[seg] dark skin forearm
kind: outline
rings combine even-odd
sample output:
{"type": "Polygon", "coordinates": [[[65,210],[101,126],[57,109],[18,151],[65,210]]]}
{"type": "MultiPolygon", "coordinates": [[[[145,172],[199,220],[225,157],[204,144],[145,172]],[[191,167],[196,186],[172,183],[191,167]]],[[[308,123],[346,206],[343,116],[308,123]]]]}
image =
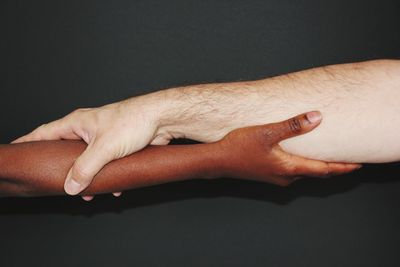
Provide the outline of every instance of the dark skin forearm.
{"type": "MultiPolygon", "coordinates": [[[[269,182],[281,185],[288,185],[302,175],[315,176],[324,176],[345,173],[355,169],[360,166],[355,164],[329,163],[301,158],[287,153],[280,149],[278,143],[287,138],[308,132],[318,125],[309,121],[306,115],[301,115],[284,122],[244,128],[233,131],[220,141],[207,144],[188,145],[150,146],[127,157],[110,162],[98,173],[93,183],[80,194],[89,195],[121,191],[151,185],[196,178],[214,178],[223,176],[269,182]]],[[[85,142],[75,141],[39,141],[0,146],[0,196],[36,196],[65,194],[63,187],[64,183],[64,178],[74,161],[86,147],[85,142]]]]}
{"type": "MultiPolygon", "coordinates": [[[[163,183],[194,178],[210,178],[218,175],[218,165],[220,154],[213,144],[196,145],[150,146],[143,150],[121,159],[110,162],[98,174],[95,180],[81,195],[106,193],[163,183]]],[[[4,178],[0,186],[0,194],[4,196],[23,195],[27,196],[56,195],[66,194],[63,188],[65,176],[74,161],[86,147],[85,142],[64,140],[65,141],[48,141],[30,142],[12,145],[0,145],[0,177],[4,178]]]]}

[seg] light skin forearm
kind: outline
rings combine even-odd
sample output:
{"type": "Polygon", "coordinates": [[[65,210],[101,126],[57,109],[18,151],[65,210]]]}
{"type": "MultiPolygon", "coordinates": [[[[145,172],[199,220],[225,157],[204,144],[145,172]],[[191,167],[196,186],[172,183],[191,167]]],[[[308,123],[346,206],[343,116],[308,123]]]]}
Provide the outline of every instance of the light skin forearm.
{"type": "Polygon", "coordinates": [[[310,110],[320,110],[324,118],[320,127],[311,133],[281,142],[282,147],[289,152],[306,157],[330,161],[377,163],[396,161],[400,160],[400,143],[398,139],[400,132],[400,106],[397,102],[400,98],[400,62],[395,60],[380,60],[359,63],[336,65],[312,69],[256,81],[199,85],[183,87],[161,91],[165,101],[174,107],[172,111],[167,109],[158,134],[183,137],[206,142],[212,142],[220,139],[231,130],[246,126],[274,122],[310,110]]]}

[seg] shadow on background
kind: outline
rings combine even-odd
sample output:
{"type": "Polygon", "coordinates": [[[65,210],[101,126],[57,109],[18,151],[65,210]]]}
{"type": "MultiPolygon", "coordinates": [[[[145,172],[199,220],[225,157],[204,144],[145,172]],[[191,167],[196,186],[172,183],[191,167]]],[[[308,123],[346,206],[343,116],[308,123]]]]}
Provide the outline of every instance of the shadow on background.
{"type": "Polygon", "coordinates": [[[285,205],[298,198],[306,196],[310,197],[323,198],[350,191],[363,184],[370,183],[399,183],[400,163],[394,164],[366,165],[355,173],[327,179],[317,179],[311,178],[298,181],[289,187],[284,188],[273,185],[256,182],[230,179],[198,180],[179,182],[132,190],[124,193],[122,197],[116,199],[110,195],[97,196],[92,202],[86,203],[78,197],[64,197],[18,198],[6,198],[0,200],[0,214],[44,214],[49,213],[56,214],[66,213],[74,215],[85,215],[89,216],[100,213],[112,212],[118,213],[128,209],[187,199],[229,197],[251,199],[270,202],[280,205],[285,205]]]}

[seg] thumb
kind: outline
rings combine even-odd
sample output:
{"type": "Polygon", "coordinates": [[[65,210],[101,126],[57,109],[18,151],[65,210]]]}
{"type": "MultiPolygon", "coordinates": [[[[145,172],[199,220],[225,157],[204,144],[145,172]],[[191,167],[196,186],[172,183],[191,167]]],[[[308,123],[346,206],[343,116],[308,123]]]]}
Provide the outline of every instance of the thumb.
{"type": "Polygon", "coordinates": [[[65,192],[70,195],[77,195],[89,186],[93,179],[96,174],[108,163],[112,160],[114,155],[110,149],[106,149],[104,145],[100,145],[101,141],[95,141],[89,144],[85,151],[77,158],[68,173],[65,181],[64,188],[65,192]]]}
{"type": "Polygon", "coordinates": [[[272,143],[278,143],[283,140],[289,138],[303,134],[309,132],[319,125],[322,119],[322,114],[318,111],[312,111],[294,117],[290,119],[280,122],[272,124],[266,125],[268,132],[275,134],[270,135],[272,143]]]}

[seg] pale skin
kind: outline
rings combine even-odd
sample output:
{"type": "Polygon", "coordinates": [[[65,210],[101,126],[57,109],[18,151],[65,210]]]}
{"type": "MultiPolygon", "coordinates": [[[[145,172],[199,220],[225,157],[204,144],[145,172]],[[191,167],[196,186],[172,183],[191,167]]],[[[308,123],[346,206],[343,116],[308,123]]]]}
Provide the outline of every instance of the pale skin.
{"type": "MultiPolygon", "coordinates": [[[[207,143],[220,140],[232,130],[248,126],[276,122],[310,110],[320,110],[324,118],[320,126],[311,133],[286,140],[279,144],[286,151],[300,156],[328,161],[375,163],[400,161],[400,142],[396,141],[400,133],[400,106],[397,102],[400,98],[400,62],[396,60],[377,60],[371,61],[322,67],[255,81],[195,85],[169,89],[129,99],[101,107],[77,110],[59,120],[40,126],[32,132],[14,141],[16,142],[67,139],[82,139],[89,145],[77,159],[68,173],[65,185],[66,193],[77,194],[85,189],[104,165],[111,161],[131,154],[142,149],[148,144],[159,145],[166,145],[174,138],[183,137],[207,143]]],[[[85,198],[90,201],[91,196],[85,198]]]]}

